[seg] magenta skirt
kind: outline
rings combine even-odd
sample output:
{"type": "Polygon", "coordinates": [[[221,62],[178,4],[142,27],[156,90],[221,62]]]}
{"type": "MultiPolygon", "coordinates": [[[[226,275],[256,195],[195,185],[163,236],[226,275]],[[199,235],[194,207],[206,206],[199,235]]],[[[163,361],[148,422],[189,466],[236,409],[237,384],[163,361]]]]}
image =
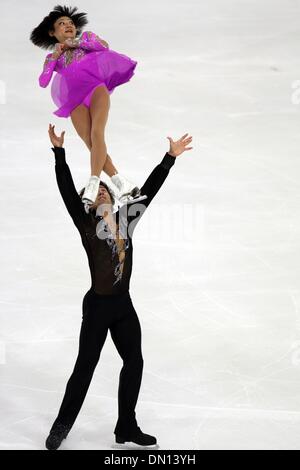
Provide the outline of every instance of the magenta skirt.
{"type": "Polygon", "coordinates": [[[51,94],[53,101],[58,109],[53,112],[56,116],[63,117],[69,117],[71,113],[78,105],[83,104],[89,108],[93,92],[99,85],[106,86],[110,95],[116,87],[129,81],[133,77],[137,62],[125,55],[109,49],[102,51],[94,51],[87,54],[79,61],[75,61],[60,71],[56,73],[51,86],[51,94]]]}

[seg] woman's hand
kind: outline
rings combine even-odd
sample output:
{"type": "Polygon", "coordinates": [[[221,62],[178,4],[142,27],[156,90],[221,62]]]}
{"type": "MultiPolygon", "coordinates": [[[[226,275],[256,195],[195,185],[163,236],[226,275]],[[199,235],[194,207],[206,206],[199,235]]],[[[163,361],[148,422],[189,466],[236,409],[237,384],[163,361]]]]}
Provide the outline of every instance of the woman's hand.
{"type": "Polygon", "coordinates": [[[188,137],[188,133],[184,135],[177,141],[172,141],[174,140],[170,137],[166,137],[169,139],[170,145],[170,149],[168,152],[170,155],[176,157],[183,153],[183,152],[187,150],[190,150],[194,147],[185,147],[190,144],[192,140],[192,136],[188,137]]]}
{"type": "Polygon", "coordinates": [[[59,137],[55,134],[54,129],[55,125],[52,126],[50,123],[49,126],[48,132],[51,142],[52,143],[54,147],[62,147],[64,142],[64,137],[65,131],[63,131],[59,137]]]}
{"type": "Polygon", "coordinates": [[[76,48],[78,47],[79,39],[77,38],[67,38],[64,42],[65,47],[68,48],[76,48]]]}
{"type": "Polygon", "coordinates": [[[66,47],[66,45],[61,43],[56,43],[55,46],[54,52],[52,54],[53,57],[57,59],[57,58],[61,57],[60,56],[64,51],[66,47]]]}

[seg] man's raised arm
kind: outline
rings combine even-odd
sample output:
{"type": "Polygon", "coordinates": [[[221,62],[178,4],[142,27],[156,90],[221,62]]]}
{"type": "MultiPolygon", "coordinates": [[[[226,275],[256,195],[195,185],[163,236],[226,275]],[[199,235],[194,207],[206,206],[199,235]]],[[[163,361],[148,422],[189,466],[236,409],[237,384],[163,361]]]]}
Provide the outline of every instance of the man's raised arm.
{"type": "Polygon", "coordinates": [[[53,146],[52,149],[55,155],[55,170],[58,187],[66,207],[75,224],[79,231],[83,229],[85,220],[87,217],[84,206],[78,193],[77,193],[69,167],[66,162],[65,155],[65,150],[63,147],[65,130],[62,132],[60,136],[56,135],[54,129],[54,125],[49,124],[48,135],[53,146]]]}
{"type": "Polygon", "coordinates": [[[168,138],[170,142],[170,150],[165,155],[160,163],[154,168],[141,188],[141,195],[147,195],[147,198],[141,202],[130,205],[128,209],[128,221],[130,222],[135,221],[132,227],[133,229],[137,222],[143,214],[159,190],[166,179],[172,166],[174,165],[176,157],[185,151],[193,148],[191,147],[186,147],[192,142],[192,137],[185,137],[189,134],[185,134],[182,138],[175,142],[169,136],[168,138]]]}
{"type": "Polygon", "coordinates": [[[55,155],[55,168],[56,178],[59,190],[66,207],[75,224],[80,231],[84,226],[84,221],[86,217],[86,213],[84,209],[84,206],[78,193],[75,187],[69,166],[66,162],[65,155],[65,149],[62,147],[53,147],[52,149],[55,155]]]}
{"type": "Polygon", "coordinates": [[[167,153],[166,153],[161,162],[154,168],[141,188],[141,195],[147,195],[147,199],[144,200],[143,203],[147,208],[161,187],[169,173],[169,171],[175,162],[175,157],[167,153]]]}

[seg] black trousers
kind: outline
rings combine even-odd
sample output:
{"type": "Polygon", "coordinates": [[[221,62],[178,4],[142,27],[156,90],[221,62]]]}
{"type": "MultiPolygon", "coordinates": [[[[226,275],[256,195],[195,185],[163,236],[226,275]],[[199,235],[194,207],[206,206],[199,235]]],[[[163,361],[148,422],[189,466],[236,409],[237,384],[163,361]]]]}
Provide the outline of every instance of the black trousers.
{"type": "Polygon", "coordinates": [[[123,366],[120,372],[118,394],[118,420],[115,427],[114,433],[129,439],[138,428],[135,413],[135,409],[141,384],[143,367],[143,360],[141,348],[141,330],[139,320],[131,300],[129,292],[118,295],[99,295],[91,289],[83,297],[82,314],[82,321],[79,342],[79,353],[72,374],[68,381],[59,413],[51,429],[58,424],[63,424],[71,427],[74,423],[82,405],[90,384],[96,366],[109,329],[113,341],[123,361],[123,366]]]}

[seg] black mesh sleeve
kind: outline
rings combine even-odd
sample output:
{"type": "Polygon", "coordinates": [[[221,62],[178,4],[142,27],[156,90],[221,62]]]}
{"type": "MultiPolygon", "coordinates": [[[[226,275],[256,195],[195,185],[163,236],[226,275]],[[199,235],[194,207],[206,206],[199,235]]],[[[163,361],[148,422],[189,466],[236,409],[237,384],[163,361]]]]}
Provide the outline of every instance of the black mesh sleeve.
{"type": "Polygon", "coordinates": [[[84,206],[78,193],[75,187],[71,173],[68,165],[65,158],[65,149],[61,147],[54,147],[52,149],[55,155],[55,166],[56,178],[59,190],[66,207],[76,226],[81,232],[84,228],[85,224],[85,220],[87,215],[85,211],[84,206]]]}
{"type": "Polygon", "coordinates": [[[131,224],[132,231],[157,193],[163,184],[168,175],[171,168],[174,165],[176,157],[171,156],[169,153],[166,153],[162,160],[152,171],[141,188],[141,195],[147,195],[147,199],[130,205],[128,208],[128,223],[132,223],[131,224]]]}

